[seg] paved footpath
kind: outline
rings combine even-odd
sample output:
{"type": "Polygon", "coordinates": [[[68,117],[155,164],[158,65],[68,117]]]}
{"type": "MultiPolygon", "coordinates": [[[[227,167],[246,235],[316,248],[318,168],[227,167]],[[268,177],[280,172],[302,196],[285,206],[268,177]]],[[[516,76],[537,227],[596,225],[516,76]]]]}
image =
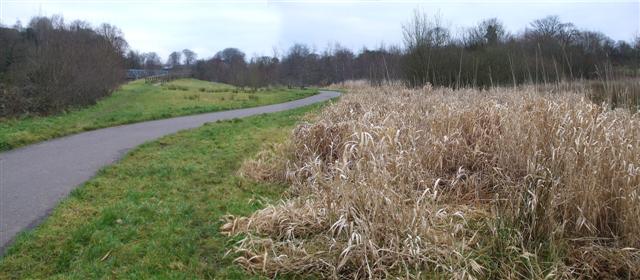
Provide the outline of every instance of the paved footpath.
{"type": "Polygon", "coordinates": [[[0,154],[0,255],[2,255],[7,246],[19,232],[36,226],[47,217],[52,209],[76,187],[94,176],[99,169],[118,160],[129,150],[145,142],[186,129],[195,128],[209,122],[287,110],[327,100],[339,96],[339,92],[321,91],[317,95],[289,102],[265,106],[179,117],[118,126],[81,133],[35,144],[6,152],[0,154]]]}

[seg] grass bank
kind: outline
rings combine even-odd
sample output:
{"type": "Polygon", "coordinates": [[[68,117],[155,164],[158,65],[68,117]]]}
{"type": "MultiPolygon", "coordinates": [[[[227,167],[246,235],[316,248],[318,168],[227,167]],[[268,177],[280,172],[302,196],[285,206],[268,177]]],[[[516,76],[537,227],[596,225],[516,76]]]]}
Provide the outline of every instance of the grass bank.
{"type": "Polygon", "coordinates": [[[279,88],[260,90],[255,92],[243,91],[229,85],[192,79],[182,79],[161,85],[155,85],[147,84],[141,80],[131,82],[124,85],[109,97],[102,100],[93,106],[47,117],[26,117],[14,119],[0,119],[0,151],[7,150],[37,142],[84,131],[124,124],[156,119],[201,113],[266,105],[289,101],[313,95],[317,90],[306,90],[279,88]]]}
{"type": "Polygon", "coordinates": [[[277,184],[261,184],[250,182],[235,175],[244,158],[257,152],[264,143],[280,141],[286,138],[293,126],[309,112],[316,110],[322,105],[314,105],[289,111],[209,124],[197,129],[181,132],[143,145],[131,152],[118,163],[100,171],[96,177],[77,189],[55,209],[50,217],[35,230],[21,235],[0,261],[0,279],[48,278],[77,279],[113,278],[118,279],[200,279],[205,278],[228,279],[248,279],[243,270],[232,264],[233,255],[224,257],[233,240],[219,233],[220,219],[226,214],[247,215],[263,206],[263,202],[280,196],[285,187],[277,184]]]}

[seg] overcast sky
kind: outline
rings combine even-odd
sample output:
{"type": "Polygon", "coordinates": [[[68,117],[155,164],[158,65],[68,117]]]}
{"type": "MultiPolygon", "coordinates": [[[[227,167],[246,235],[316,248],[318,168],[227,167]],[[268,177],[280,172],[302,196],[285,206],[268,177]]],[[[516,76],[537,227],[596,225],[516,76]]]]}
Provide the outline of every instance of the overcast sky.
{"type": "Polygon", "coordinates": [[[418,9],[430,15],[440,14],[454,33],[485,18],[496,17],[502,20],[510,32],[522,31],[532,20],[549,15],[559,15],[563,21],[573,22],[579,28],[601,31],[615,40],[630,40],[640,29],[640,0],[596,1],[533,1],[474,0],[432,1],[214,1],[210,0],[168,1],[128,0],[92,1],[60,0],[56,1],[0,0],[0,24],[13,25],[18,19],[25,25],[32,16],[61,14],[68,23],[78,18],[96,25],[106,21],[122,29],[131,47],[142,52],[155,51],[165,59],[171,51],[189,48],[205,58],[226,47],[237,47],[249,55],[272,55],[274,48],[283,51],[295,42],[304,43],[321,50],[329,44],[337,42],[354,50],[364,47],[374,48],[382,44],[402,44],[401,26],[411,18],[414,9],[418,9]]]}

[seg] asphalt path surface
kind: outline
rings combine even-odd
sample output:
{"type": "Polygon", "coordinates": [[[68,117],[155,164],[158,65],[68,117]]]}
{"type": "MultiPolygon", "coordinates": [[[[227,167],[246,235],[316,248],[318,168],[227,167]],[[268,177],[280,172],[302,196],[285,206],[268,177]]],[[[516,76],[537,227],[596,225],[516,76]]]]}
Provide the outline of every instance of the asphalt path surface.
{"type": "Polygon", "coordinates": [[[253,115],[283,111],[324,101],[337,97],[341,93],[330,91],[320,91],[317,95],[289,102],[258,107],[209,113],[143,122],[100,129],[67,136],[0,153],[0,256],[18,233],[36,226],[47,217],[53,208],[75,188],[93,177],[98,170],[117,161],[131,149],[145,142],[186,129],[196,128],[208,122],[246,117],[253,115]]]}

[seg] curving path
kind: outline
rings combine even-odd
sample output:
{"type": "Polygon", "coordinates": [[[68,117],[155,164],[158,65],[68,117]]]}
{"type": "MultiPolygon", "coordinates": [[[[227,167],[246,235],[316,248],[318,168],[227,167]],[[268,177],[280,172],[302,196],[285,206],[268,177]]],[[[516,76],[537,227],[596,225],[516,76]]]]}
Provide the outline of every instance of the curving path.
{"type": "Polygon", "coordinates": [[[86,132],[47,141],[2,153],[0,153],[0,256],[7,246],[19,232],[34,227],[47,217],[50,211],[77,186],[93,177],[99,169],[118,160],[129,150],[147,141],[182,130],[198,127],[208,122],[287,110],[327,100],[339,96],[341,93],[330,91],[321,91],[317,95],[289,102],[265,106],[179,117],[118,126],[86,132]]]}

